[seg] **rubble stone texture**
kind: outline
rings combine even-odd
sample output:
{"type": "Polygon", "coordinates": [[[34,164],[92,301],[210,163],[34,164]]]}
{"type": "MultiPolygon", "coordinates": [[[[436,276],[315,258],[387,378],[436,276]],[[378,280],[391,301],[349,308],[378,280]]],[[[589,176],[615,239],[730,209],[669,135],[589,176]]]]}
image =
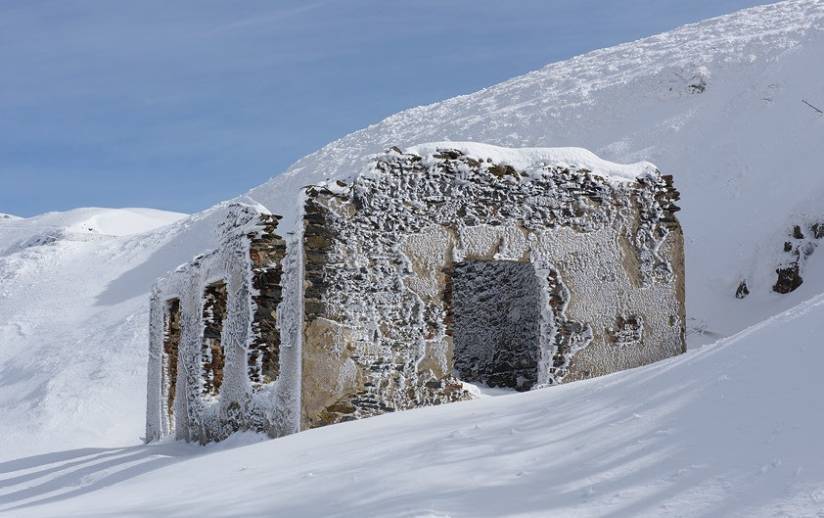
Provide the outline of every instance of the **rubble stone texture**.
{"type": "Polygon", "coordinates": [[[475,398],[481,385],[524,391],[631,368],[685,352],[683,235],[674,214],[678,197],[671,178],[654,171],[632,178],[617,178],[584,168],[548,162],[517,168],[503,161],[446,148],[430,154],[390,150],[354,179],[306,187],[302,200],[302,223],[297,229],[279,229],[279,218],[257,207],[229,206],[222,247],[157,282],[153,298],[147,439],[169,435],[201,441],[219,440],[238,429],[254,429],[278,436],[313,427],[394,411],[475,398]],[[179,299],[182,324],[177,374],[171,370],[162,330],[170,328],[167,304],[179,299]],[[213,286],[223,286],[228,300],[218,301],[213,286]],[[177,402],[165,407],[152,400],[177,402]]]}
{"type": "Polygon", "coordinates": [[[783,243],[784,259],[776,269],[777,278],[772,290],[777,293],[786,294],[793,292],[803,284],[802,271],[808,259],[815,251],[820,241],[824,236],[824,223],[816,223],[794,226],[788,236],[790,240],[783,243]]]}

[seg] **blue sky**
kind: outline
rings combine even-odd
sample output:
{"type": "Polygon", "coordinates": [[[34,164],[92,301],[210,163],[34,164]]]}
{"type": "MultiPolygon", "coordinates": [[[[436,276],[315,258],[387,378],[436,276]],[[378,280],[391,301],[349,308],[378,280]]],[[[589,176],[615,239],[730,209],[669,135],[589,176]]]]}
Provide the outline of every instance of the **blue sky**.
{"type": "Polygon", "coordinates": [[[470,92],[580,53],[661,32],[686,23],[767,2],[748,0],[318,0],[175,0],[112,1],[108,0],[0,0],[0,211],[24,216],[84,206],[147,207],[193,212],[240,193],[281,172],[294,161],[330,141],[403,109],[470,92]]]}

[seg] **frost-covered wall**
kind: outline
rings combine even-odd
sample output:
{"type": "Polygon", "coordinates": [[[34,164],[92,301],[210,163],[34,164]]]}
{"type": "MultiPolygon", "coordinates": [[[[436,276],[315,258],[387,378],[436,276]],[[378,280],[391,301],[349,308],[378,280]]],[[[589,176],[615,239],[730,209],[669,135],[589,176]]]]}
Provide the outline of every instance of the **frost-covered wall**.
{"type": "Polygon", "coordinates": [[[682,232],[674,216],[678,195],[670,179],[648,165],[633,167],[606,163],[581,150],[507,150],[477,145],[459,148],[430,145],[404,152],[396,149],[378,157],[361,175],[306,188],[295,200],[300,212],[285,219],[296,223],[286,225],[262,207],[227,205],[220,246],[158,281],[152,294],[147,440],[168,436],[200,442],[220,440],[239,429],[259,430],[275,437],[314,427],[393,411],[475,398],[481,385],[526,390],[599,375],[649,363],[684,351],[684,284],[682,232]]]}
{"type": "Polygon", "coordinates": [[[298,398],[296,377],[279,375],[282,371],[293,372],[299,353],[290,347],[281,347],[277,310],[282,298],[282,262],[286,254],[286,243],[277,232],[279,218],[260,207],[235,204],[226,207],[226,220],[220,229],[221,243],[218,249],[197,257],[157,282],[152,292],[146,438],[152,440],[166,436],[201,442],[223,439],[236,430],[251,429],[277,436],[297,431],[296,408],[298,398]]]}
{"type": "MultiPolygon", "coordinates": [[[[404,153],[397,149],[377,158],[369,170],[350,183],[340,181],[310,188],[306,194],[304,218],[305,278],[302,402],[303,427],[310,427],[418,406],[472,398],[472,390],[463,381],[483,382],[523,389],[591,377],[652,362],[685,351],[683,236],[674,215],[678,195],[669,178],[651,169],[637,177],[604,177],[590,170],[540,161],[518,168],[494,156],[446,148],[404,153]],[[478,289],[496,295],[486,278],[467,279],[466,269],[484,270],[506,262],[526,264],[537,290],[537,306],[530,312],[523,303],[529,296],[499,300],[497,309],[456,289],[455,283],[477,283],[478,289]],[[482,367],[467,380],[459,379],[460,372],[472,372],[472,363],[482,367]],[[519,320],[523,337],[512,333],[511,319],[519,320]],[[534,351],[523,344],[534,333],[534,351]],[[477,341],[491,339],[501,345],[490,347],[477,341]],[[486,331],[477,326],[487,317],[486,331]]],[[[528,293],[530,284],[509,279],[517,274],[507,268],[500,281],[528,293]]]]}

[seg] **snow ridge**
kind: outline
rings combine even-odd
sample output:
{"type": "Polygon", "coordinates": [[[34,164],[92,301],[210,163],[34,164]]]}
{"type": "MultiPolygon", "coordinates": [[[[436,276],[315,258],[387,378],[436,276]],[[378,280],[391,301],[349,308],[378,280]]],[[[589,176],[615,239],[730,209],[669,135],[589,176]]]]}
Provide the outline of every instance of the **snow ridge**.
{"type": "Polygon", "coordinates": [[[292,177],[331,179],[358,170],[368,156],[394,145],[404,146],[432,140],[433,134],[512,147],[534,146],[551,141],[558,124],[551,121],[581,106],[599,105],[598,94],[610,88],[621,87],[641,78],[658,75],[663,71],[694,67],[694,72],[705,73],[712,64],[728,65],[769,60],[801,43],[810,32],[824,30],[824,4],[818,0],[792,0],[755,8],[687,25],[673,31],[609,48],[597,50],[569,60],[548,65],[544,68],[467,95],[403,111],[333,142],[295,163],[282,175],[251,191],[251,195],[266,201],[292,177]]]}
{"type": "Polygon", "coordinates": [[[772,291],[786,233],[796,225],[808,226],[824,220],[819,201],[824,194],[824,176],[816,173],[824,159],[824,118],[801,101],[824,106],[824,69],[818,66],[824,50],[824,3],[819,0],[792,0],[745,10],[554,64],[475,93],[407,110],[334,142],[295,163],[284,173],[245,195],[286,216],[284,224],[289,226],[296,193],[304,185],[353,176],[364,168],[371,156],[393,146],[407,148],[426,142],[477,142],[514,148],[580,146],[613,163],[654,162],[664,174],[672,174],[682,195],[681,221],[687,237],[688,304],[693,334],[704,340],[733,333],[824,290],[819,253],[805,267],[812,272],[798,292],[778,299],[772,291]],[[745,279],[752,294],[744,301],[734,299],[736,288],[745,279]]]}

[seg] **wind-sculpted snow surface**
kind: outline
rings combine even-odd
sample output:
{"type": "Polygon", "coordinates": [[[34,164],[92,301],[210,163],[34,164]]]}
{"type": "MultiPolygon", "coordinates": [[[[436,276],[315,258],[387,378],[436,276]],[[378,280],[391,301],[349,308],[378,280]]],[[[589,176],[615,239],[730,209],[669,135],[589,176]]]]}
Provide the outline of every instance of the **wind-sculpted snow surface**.
{"type": "MultiPolygon", "coordinates": [[[[824,117],[802,101],[824,107],[824,69],[820,65],[824,47],[824,1],[793,0],[773,5],[758,7],[561,62],[475,93],[405,111],[334,142],[294,164],[287,172],[248,194],[277,213],[288,214],[293,194],[301,186],[332,178],[351,176],[362,168],[369,155],[394,146],[405,148],[424,142],[449,140],[483,142],[510,147],[584,146],[605,159],[621,163],[649,160],[676,178],[683,196],[681,219],[687,238],[688,305],[693,333],[710,337],[729,334],[824,290],[824,274],[805,276],[805,283],[796,293],[778,298],[771,290],[776,281],[775,269],[784,261],[781,246],[793,225],[810,225],[824,221],[824,175],[820,174],[824,158],[824,117]],[[745,279],[752,294],[745,300],[734,299],[737,285],[745,279]]],[[[811,272],[824,270],[822,258],[814,255],[804,267],[811,272]]]]}
{"type": "Polygon", "coordinates": [[[207,516],[458,517],[658,518],[663,517],[816,518],[824,512],[824,458],[820,453],[821,431],[824,426],[824,401],[821,397],[820,368],[824,361],[820,338],[824,333],[824,296],[820,296],[726,340],[650,366],[551,389],[402,412],[311,430],[280,439],[249,445],[250,437],[237,436],[210,449],[170,443],[144,447],[67,451],[0,464],[0,514],[11,517],[207,516]],[[769,369],[778,354],[784,376],[771,381],[769,369]]]}

